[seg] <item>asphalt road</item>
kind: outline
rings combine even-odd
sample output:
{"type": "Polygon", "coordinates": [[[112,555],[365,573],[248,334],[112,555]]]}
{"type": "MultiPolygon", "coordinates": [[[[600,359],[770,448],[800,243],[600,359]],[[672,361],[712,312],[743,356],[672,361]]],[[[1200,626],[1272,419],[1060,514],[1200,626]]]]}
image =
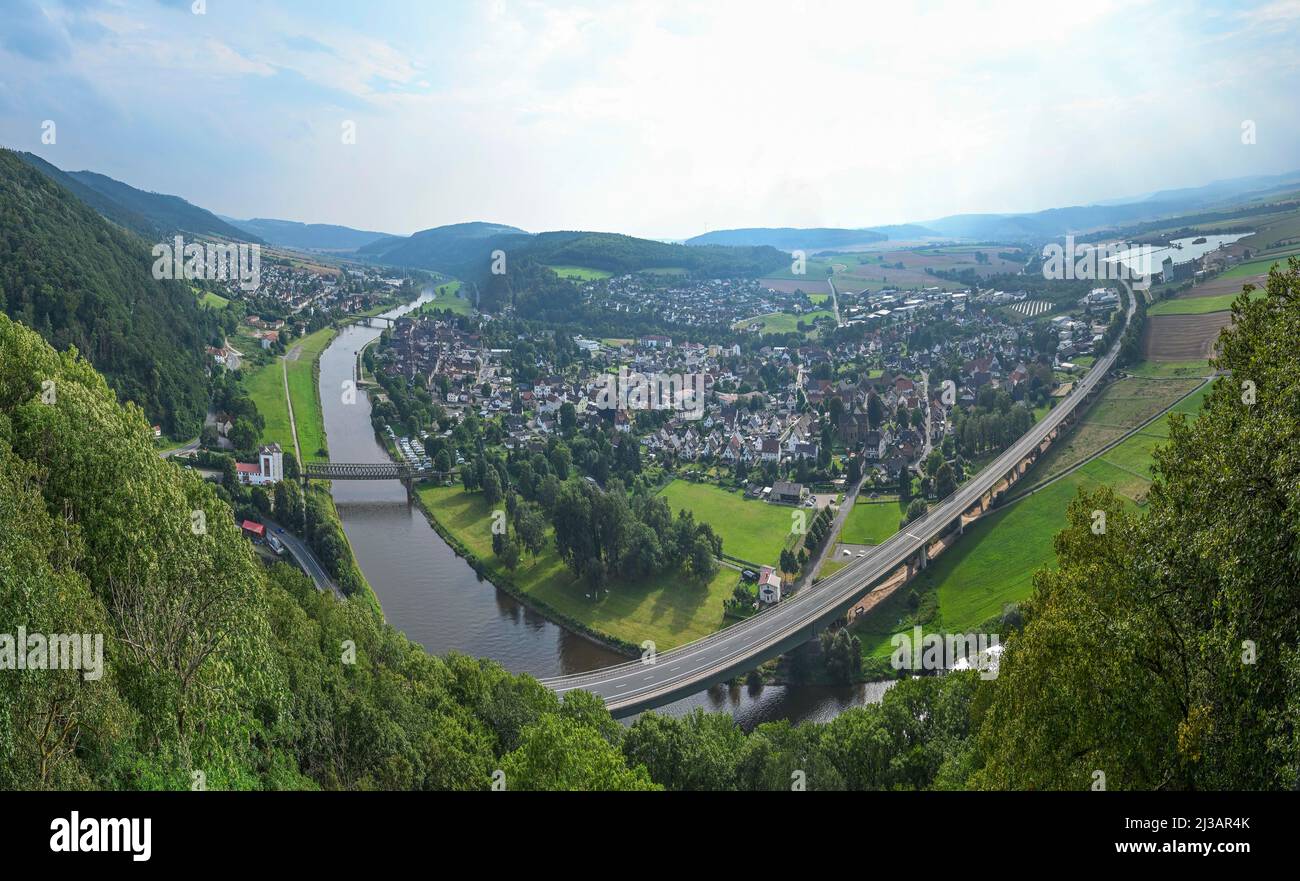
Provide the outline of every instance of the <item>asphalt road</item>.
{"type": "Polygon", "coordinates": [[[305,543],[286,529],[282,532],[279,524],[272,520],[263,517],[263,522],[268,531],[268,535],[273,534],[279,539],[313,581],[318,590],[330,590],[343,599],[342,593],[326,572],[322,565],[305,543]]]}
{"type": "MultiPolygon", "coordinates": [[[[657,655],[650,664],[644,658],[589,673],[542,679],[544,684],[561,694],[579,688],[599,695],[617,716],[659,706],[754,666],[783,651],[793,639],[802,639],[812,627],[833,619],[883,577],[911,558],[1001,481],[1065,419],[1110,370],[1118,354],[1120,340],[1054,409],[974,478],[920,518],[848,566],[772,608],[701,639],[657,655]]],[[[1136,305],[1131,288],[1125,326],[1131,319],[1136,305]]]]}

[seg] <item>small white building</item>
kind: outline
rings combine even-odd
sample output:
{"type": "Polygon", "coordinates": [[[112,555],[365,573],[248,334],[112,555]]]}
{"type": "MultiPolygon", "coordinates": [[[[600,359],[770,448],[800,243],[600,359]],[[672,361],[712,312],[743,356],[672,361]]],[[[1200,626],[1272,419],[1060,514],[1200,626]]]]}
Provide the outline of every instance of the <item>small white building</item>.
{"type": "Polygon", "coordinates": [[[761,602],[769,605],[778,603],[781,598],[781,578],[772,567],[764,566],[761,571],[758,583],[758,597],[761,602]]]}
{"type": "Polygon", "coordinates": [[[236,463],[236,470],[239,481],[243,484],[257,486],[273,484],[283,480],[283,456],[281,447],[276,442],[259,448],[258,464],[236,463]]]}

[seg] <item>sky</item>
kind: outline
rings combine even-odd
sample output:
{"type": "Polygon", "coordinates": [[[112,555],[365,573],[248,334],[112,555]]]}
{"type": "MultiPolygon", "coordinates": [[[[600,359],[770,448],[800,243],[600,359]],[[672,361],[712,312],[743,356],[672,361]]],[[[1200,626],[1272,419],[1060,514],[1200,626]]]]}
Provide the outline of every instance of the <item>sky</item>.
{"type": "Polygon", "coordinates": [[[98,171],[144,189],[175,194],[223,215],[333,223],[400,234],[448,223],[482,219],[531,229],[592,229],[667,239],[744,226],[861,226],[931,219],[955,213],[1021,211],[1094,202],[1219,179],[1300,169],[1300,0],[1205,4],[1097,0],[1070,3],[796,2],[508,2],[264,0],[4,0],[0,26],[0,145],[34,152],[64,169],[98,171]]]}

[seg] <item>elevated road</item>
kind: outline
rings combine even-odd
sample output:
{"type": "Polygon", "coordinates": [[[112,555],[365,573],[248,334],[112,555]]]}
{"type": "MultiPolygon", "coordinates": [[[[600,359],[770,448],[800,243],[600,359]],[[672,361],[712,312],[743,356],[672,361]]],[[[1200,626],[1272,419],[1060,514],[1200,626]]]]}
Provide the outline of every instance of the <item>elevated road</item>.
{"type": "MultiPolygon", "coordinates": [[[[543,679],[543,683],[558,693],[582,689],[601,696],[614,716],[626,716],[679,699],[754,668],[764,661],[809,641],[831,622],[842,616],[877,583],[903,564],[925,566],[928,545],[949,527],[961,528],[961,515],[984,502],[1000,482],[1016,474],[1025,460],[1035,458],[1042,443],[1060,429],[1079,404],[1089,397],[1113,366],[1121,344],[1119,339],[1062,401],[985,469],[923,516],[845,568],[760,614],[696,641],[660,654],[591,672],[543,679]]],[[[1126,329],[1136,307],[1131,288],[1125,320],[1126,329]]]]}

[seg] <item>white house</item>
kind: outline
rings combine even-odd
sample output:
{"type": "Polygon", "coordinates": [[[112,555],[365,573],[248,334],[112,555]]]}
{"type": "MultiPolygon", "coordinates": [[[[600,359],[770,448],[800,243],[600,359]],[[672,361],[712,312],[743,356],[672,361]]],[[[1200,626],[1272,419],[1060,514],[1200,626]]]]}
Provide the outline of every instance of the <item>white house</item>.
{"type": "Polygon", "coordinates": [[[766,604],[774,604],[780,601],[781,595],[781,579],[772,567],[764,566],[761,571],[758,583],[758,596],[760,601],[766,604]]]}

